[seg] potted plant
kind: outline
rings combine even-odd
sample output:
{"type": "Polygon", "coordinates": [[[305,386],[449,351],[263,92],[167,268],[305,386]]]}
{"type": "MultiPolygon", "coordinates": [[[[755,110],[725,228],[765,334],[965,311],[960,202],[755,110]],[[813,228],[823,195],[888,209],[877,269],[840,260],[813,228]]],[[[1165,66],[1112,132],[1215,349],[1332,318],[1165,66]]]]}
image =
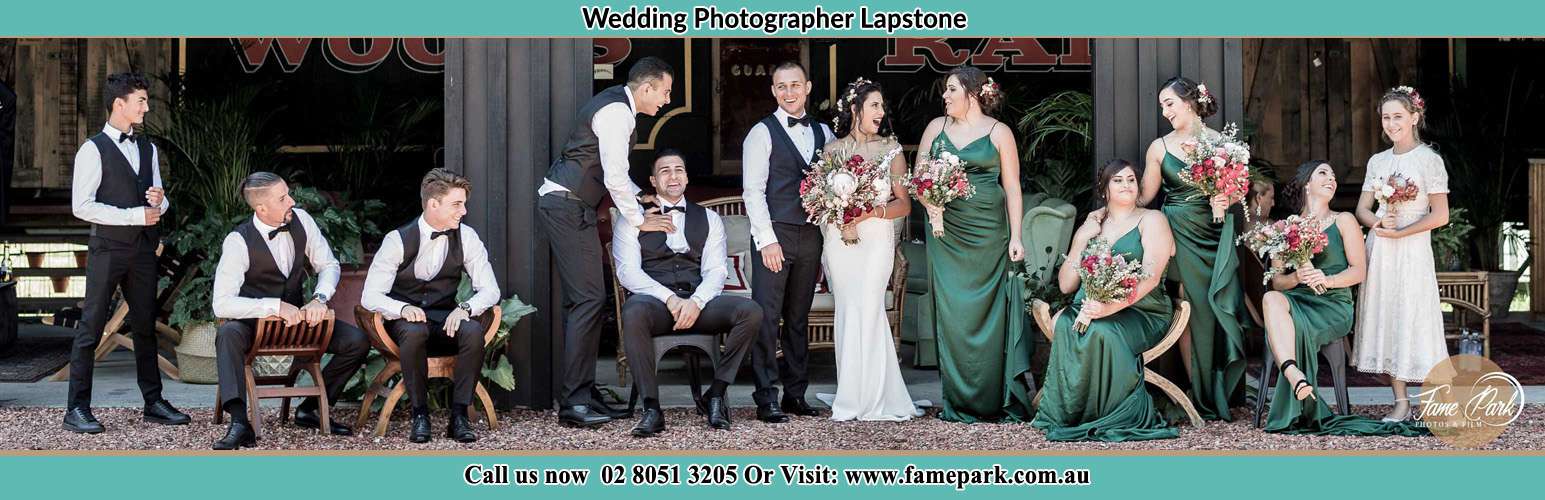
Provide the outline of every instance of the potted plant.
{"type": "Polygon", "coordinates": [[[1469,244],[1468,236],[1475,228],[1468,222],[1467,209],[1463,208],[1451,208],[1450,213],[1449,224],[1432,231],[1432,249],[1436,266],[1439,272],[1450,271],[1461,271],[1465,268],[1467,260],[1465,252],[1469,244]]]}

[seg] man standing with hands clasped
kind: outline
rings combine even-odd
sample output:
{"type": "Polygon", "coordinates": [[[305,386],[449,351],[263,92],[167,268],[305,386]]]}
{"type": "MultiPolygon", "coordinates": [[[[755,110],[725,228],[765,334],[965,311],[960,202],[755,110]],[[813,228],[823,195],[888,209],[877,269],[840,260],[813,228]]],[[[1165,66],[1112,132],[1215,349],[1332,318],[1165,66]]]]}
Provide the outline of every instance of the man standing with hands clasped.
{"type": "Polygon", "coordinates": [[[114,292],[121,288],[129,308],[128,323],[131,329],[137,380],[145,403],[143,420],[164,425],[184,425],[191,419],[162,398],[155,327],[155,299],[158,284],[156,251],[160,236],[159,223],[169,204],[163,191],[156,148],[135,130],[149,110],[148,81],[136,73],[110,74],[103,88],[110,114],[106,125],[79,148],[75,158],[72,187],[72,214],[91,224],[83,317],[71,351],[69,392],[63,428],[78,433],[102,433],[106,428],[91,414],[91,397],[95,352],[102,336],[114,292]]]}

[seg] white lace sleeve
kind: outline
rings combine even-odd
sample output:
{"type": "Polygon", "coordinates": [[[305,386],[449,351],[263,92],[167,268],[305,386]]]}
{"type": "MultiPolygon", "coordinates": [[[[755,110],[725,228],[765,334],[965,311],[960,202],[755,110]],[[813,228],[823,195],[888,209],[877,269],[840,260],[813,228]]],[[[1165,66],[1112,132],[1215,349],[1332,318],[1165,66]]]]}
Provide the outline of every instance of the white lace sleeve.
{"type": "Polygon", "coordinates": [[[1435,152],[1429,152],[1428,160],[1424,165],[1424,170],[1423,174],[1425,185],[1425,191],[1429,194],[1444,194],[1450,192],[1448,184],[1449,177],[1446,171],[1446,167],[1442,158],[1435,152]]]}

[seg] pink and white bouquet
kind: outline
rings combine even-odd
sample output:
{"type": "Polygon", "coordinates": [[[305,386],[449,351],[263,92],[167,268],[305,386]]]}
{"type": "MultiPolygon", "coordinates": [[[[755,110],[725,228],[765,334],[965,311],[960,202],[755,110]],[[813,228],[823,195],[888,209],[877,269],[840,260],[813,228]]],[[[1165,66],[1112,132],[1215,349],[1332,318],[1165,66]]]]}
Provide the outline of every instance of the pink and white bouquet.
{"type": "MultiPolygon", "coordinates": [[[[1141,261],[1128,261],[1124,254],[1113,254],[1111,243],[1107,242],[1103,237],[1097,236],[1089,241],[1082,254],[1078,269],[1084,300],[1106,303],[1128,301],[1133,296],[1140,281],[1149,277],[1141,261]]],[[[1075,320],[1074,329],[1080,333],[1085,332],[1092,319],[1081,313],[1075,320]]]]}
{"type": "MultiPolygon", "coordinates": [[[[1250,189],[1249,171],[1250,151],[1248,146],[1237,139],[1237,125],[1229,124],[1220,135],[1203,137],[1188,140],[1180,145],[1185,158],[1181,158],[1191,166],[1180,173],[1181,180],[1199,190],[1202,196],[1210,198],[1220,194],[1226,195],[1231,204],[1245,201],[1250,189]]],[[[1224,210],[1213,207],[1213,222],[1218,223],[1224,220],[1224,210]]]]}
{"type": "Polygon", "coordinates": [[[906,187],[911,194],[923,203],[940,208],[939,214],[930,210],[928,217],[933,236],[938,238],[944,234],[942,215],[942,207],[956,199],[969,199],[975,195],[977,189],[971,184],[965,169],[965,162],[952,153],[942,152],[938,157],[932,158],[925,164],[914,170],[906,180],[906,187]]]}
{"type": "MultiPolygon", "coordinates": [[[[1259,225],[1239,237],[1235,242],[1244,244],[1271,265],[1263,277],[1263,284],[1269,283],[1272,276],[1286,272],[1288,268],[1297,269],[1313,269],[1312,258],[1328,246],[1328,237],[1322,229],[1320,220],[1294,215],[1270,224],[1259,225]]],[[[1318,294],[1324,293],[1325,289],[1320,286],[1313,286],[1314,291],[1318,294]]]]}
{"type": "Polygon", "coordinates": [[[1379,180],[1374,190],[1374,197],[1387,212],[1392,210],[1396,206],[1416,199],[1420,191],[1419,186],[1413,181],[1399,173],[1394,173],[1379,180]]]}
{"type": "Polygon", "coordinates": [[[832,224],[840,227],[844,244],[852,245],[858,242],[857,231],[850,224],[865,213],[879,206],[882,195],[881,187],[889,185],[878,181],[889,178],[889,172],[885,165],[880,165],[865,159],[860,155],[834,151],[823,154],[812,164],[800,186],[801,204],[808,214],[808,222],[815,224],[832,224]]]}

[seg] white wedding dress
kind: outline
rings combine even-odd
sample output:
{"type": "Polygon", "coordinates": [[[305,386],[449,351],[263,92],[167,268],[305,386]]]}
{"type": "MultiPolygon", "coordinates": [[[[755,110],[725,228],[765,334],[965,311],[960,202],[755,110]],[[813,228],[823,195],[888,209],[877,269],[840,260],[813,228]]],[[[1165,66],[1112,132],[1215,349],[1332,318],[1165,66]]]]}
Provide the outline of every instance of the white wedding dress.
{"type": "MultiPolygon", "coordinates": [[[[837,392],[830,402],[833,421],[855,420],[903,421],[912,418],[917,411],[902,377],[884,304],[887,285],[892,273],[897,240],[892,219],[871,218],[856,225],[859,242],[853,245],[844,244],[838,227],[829,224],[823,227],[823,263],[835,304],[835,348],[837,375],[837,392]]],[[[882,192],[881,203],[888,202],[893,195],[889,180],[876,181],[882,192]]],[[[886,154],[878,164],[887,169],[893,156],[901,152],[898,147],[886,154]]]]}

